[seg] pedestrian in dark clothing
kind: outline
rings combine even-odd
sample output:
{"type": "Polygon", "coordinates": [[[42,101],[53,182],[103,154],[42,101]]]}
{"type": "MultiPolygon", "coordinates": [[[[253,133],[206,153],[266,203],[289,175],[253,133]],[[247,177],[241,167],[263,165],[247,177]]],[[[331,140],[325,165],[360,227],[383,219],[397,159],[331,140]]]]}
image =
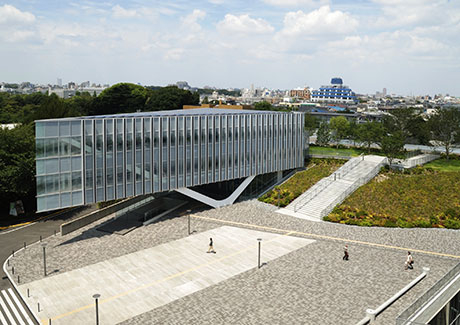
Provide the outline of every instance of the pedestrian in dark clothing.
{"type": "Polygon", "coordinates": [[[347,260],[347,261],[349,260],[348,245],[345,245],[344,248],[344,253],[343,260],[347,260]]]}
{"type": "Polygon", "coordinates": [[[214,239],[210,238],[209,247],[207,253],[216,253],[216,252],[213,247],[213,240],[214,239]]]}

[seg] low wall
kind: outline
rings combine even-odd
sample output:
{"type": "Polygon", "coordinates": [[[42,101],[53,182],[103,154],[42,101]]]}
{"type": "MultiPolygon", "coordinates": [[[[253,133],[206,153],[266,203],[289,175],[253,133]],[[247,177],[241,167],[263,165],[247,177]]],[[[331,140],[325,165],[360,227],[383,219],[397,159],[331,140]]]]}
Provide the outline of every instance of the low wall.
{"type": "Polygon", "coordinates": [[[93,212],[89,214],[68,222],[62,224],[60,228],[61,235],[66,235],[87,225],[117,211],[135,203],[140,201],[146,197],[142,196],[138,196],[131,198],[127,199],[115,204],[99,210],[93,212]]]}
{"type": "Polygon", "coordinates": [[[331,159],[349,160],[354,157],[349,156],[331,155],[312,154],[311,154],[310,154],[306,157],[313,158],[331,159]]]}

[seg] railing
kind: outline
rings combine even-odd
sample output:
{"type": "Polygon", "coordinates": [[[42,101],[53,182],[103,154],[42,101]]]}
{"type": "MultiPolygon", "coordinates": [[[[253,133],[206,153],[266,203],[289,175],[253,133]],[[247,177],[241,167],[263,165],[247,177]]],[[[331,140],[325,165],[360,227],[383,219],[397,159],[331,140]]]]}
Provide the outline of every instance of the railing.
{"type": "Polygon", "coordinates": [[[361,177],[354,182],[338,197],[329,204],[326,208],[321,211],[320,216],[321,219],[327,215],[332,211],[334,207],[341,203],[358,188],[368,182],[378,174],[382,166],[386,164],[386,160],[385,160],[379,164],[375,167],[365,176],[361,177]]]}
{"type": "Polygon", "coordinates": [[[310,188],[304,197],[302,197],[299,201],[295,203],[294,208],[294,213],[303,207],[321,192],[327,187],[334,181],[334,179],[332,175],[329,176],[322,179],[310,188]],[[299,205],[301,205],[300,207],[299,209],[299,205]]]}
{"type": "Polygon", "coordinates": [[[438,292],[460,272],[460,262],[455,267],[450,270],[447,274],[440,279],[429,289],[421,296],[410,306],[397,317],[396,322],[397,325],[418,325],[419,323],[409,320],[412,316],[434,296],[438,292]]]}
{"type": "Polygon", "coordinates": [[[343,178],[349,171],[357,166],[364,158],[362,153],[360,156],[349,160],[335,172],[329,176],[324,178],[318,182],[311,188],[308,191],[305,196],[301,198],[298,202],[295,203],[294,208],[294,213],[301,209],[334,181],[338,179],[343,178]]]}
{"type": "Polygon", "coordinates": [[[439,155],[429,154],[425,155],[422,156],[422,157],[414,159],[411,158],[404,161],[402,164],[404,167],[405,168],[412,168],[418,165],[422,165],[429,162],[439,158],[439,155]]]}
{"type": "Polygon", "coordinates": [[[404,160],[400,161],[394,165],[398,166],[400,168],[410,169],[419,165],[422,165],[439,158],[439,155],[433,154],[426,154],[424,155],[423,155],[419,158],[411,158],[404,160]]]}
{"type": "Polygon", "coordinates": [[[120,210],[116,212],[114,219],[115,217],[115,219],[122,216],[131,211],[134,210],[138,209],[138,208],[147,204],[156,198],[152,197],[154,196],[150,196],[134,204],[120,210]]]}

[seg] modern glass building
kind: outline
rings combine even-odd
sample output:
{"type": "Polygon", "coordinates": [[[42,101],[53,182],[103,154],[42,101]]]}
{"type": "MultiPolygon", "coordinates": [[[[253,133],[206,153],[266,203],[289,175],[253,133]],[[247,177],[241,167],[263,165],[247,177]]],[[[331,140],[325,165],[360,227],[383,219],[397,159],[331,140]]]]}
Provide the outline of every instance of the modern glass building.
{"type": "Polygon", "coordinates": [[[211,109],[201,109],[149,112],[43,120],[36,121],[37,211],[43,211],[146,194],[191,187],[302,167],[304,163],[304,147],[309,144],[304,140],[304,113],[239,110],[211,109]]]}

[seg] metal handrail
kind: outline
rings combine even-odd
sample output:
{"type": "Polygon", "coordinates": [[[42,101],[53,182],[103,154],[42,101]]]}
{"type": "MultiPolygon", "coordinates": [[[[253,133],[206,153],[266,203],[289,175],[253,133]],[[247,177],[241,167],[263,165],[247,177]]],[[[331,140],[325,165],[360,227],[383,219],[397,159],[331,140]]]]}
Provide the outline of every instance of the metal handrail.
{"type": "Polygon", "coordinates": [[[337,179],[337,174],[339,177],[339,179],[344,177],[349,171],[358,165],[361,160],[358,158],[364,155],[362,153],[359,157],[351,159],[342,166],[335,172],[329,176],[324,178],[318,182],[312,187],[309,189],[307,194],[294,204],[294,213],[301,209],[314,198],[334,181],[337,179]]]}
{"type": "Polygon", "coordinates": [[[355,181],[337,198],[330,203],[326,208],[322,210],[320,214],[320,218],[324,217],[331,212],[333,208],[344,201],[346,198],[358,188],[368,182],[377,175],[383,165],[385,165],[385,162],[382,162],[375,167],[365,176],[361,177],[355,181]]]}

